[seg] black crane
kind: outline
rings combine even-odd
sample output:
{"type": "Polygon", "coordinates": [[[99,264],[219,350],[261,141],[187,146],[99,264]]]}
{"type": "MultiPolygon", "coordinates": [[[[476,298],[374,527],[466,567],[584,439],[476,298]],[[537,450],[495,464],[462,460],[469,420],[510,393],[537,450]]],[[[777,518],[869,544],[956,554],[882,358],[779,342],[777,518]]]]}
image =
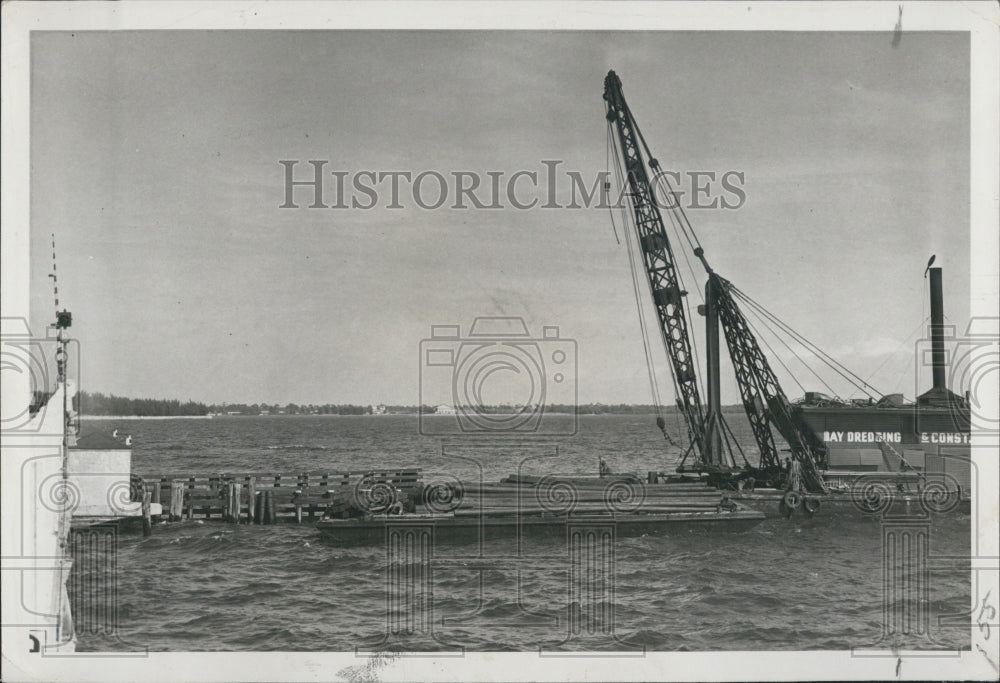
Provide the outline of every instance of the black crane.
{"type": "Polygon", "coordinates": [[[735,286],[713,271],[679,201],[669,201],[665,207],[674,226],[683,233],[707,273],[704,307],[698,309],[706,316],[707,407],[702,407],[697,384],[697,373],[682,299],[685,295],[650,176],[666,183],[667,195],[674,194],[668,179],[656,176],[660,166],[650,152],[626,102],[618,76],[611,70],[605,79],[604,98],[607,104],[607,120],[617,133],[618,147],[629,189],[628,195],[634,217],[634,224],[678,394],[678,404],[692,436],[691,449],[697,449],[697,463],[685,469],[686,454],[679,470],[705,472],[718,479],[752,476],[775,483],[783,470],[772,427],[787,441],[791,458],[806,465],[806,483],[812,490],[825,488],[816,468],[825,455],[824,442],[796,415],[734,296],[735,286]],[[723,331],[741,397],[761,458],[756,466],[737,467],[728,429],[720,406],[719,326],[723,331]]]}
{"type": "MultiPolygon", "coordinates": [[[[672,374],[677,392],[677,399],[693,442],[701,454],[706,450],[704,413],[697,384],[697,376],[683,303],[686,292],[681,288],[672,248],[668,238],[660,210],[653,194],[643,154],[640,148],[640,134],[621,91],[621,82],[612,70],[606,77],[604,97],[607,104],[606,119],[616,127],[631,195],[634,218],[649,283],[672,368],[672,374]]],[[[658,165],[655,159],[650,158],[649,163],[654,172],[658,165]]]]}

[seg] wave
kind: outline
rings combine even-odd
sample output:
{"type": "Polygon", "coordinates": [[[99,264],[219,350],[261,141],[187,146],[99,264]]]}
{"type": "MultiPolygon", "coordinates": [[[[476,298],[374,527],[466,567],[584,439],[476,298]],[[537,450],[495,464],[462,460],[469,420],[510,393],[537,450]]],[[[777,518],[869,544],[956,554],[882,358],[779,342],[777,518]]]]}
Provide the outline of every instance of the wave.
{"type": "Polygon", "coordinates": [[[269,450],[310,451],[323,451],[327,450],[327,446],[319,445],[291,444],[281,444],[277,445],[270,445],[265,447],[269,450]]]}

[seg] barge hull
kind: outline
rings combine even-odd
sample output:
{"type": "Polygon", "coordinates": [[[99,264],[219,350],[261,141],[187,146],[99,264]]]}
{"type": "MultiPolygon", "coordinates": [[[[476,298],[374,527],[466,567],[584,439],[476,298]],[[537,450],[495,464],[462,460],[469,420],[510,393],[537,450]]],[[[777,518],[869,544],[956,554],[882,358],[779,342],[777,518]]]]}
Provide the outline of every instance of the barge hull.
{"type": "Polygon", "coordinates": [[[765,515],[757,510],[743,509],[732,512],[695,512],[687,513],[542,517],[490,517],[439,515],[406,515],[365,519],[323,520],[316,524],[324,539],[340,544],[377,544],[387,541],[390,532],[410,527],[431,530],[435,543],[488,541],[492,539],[521,535],[536,537],[565,538],[572,530],[587,527],[613,527],[617,537],[700,531],[741,532],[754,527],[764,519],[765,515]]]}

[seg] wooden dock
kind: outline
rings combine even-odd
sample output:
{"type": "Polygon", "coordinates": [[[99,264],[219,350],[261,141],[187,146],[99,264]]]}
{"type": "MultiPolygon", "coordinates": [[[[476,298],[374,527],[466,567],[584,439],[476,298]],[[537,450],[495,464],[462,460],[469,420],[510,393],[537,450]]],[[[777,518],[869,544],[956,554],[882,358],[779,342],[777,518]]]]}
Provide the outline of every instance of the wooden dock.
{"type": "Polygon", "coordinates": [[[335,498],[353,490],[364,480],[376,484],[388,484],[406,493],[414,493],[420,485],[420,469],[336,472],[277,473],[271,472],[192,474],[146,474],[137,478],[139,501],[148,492],[150,503],[161,503],[168,522],[184,519],[212,519],[233,523],[268,524],[317,520],[335,498]]]}

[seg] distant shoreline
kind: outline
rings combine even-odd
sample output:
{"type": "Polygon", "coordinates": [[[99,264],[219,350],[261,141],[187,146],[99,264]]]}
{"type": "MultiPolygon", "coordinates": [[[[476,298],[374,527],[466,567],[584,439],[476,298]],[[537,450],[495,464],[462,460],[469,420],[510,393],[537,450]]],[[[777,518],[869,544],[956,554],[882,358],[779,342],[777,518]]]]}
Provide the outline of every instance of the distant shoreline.
{"type": "Polygon", "coordinates": [[[212,419],[216,416],[210,415],[187,415],[165,416],[150,416],[128,415],[80,415],[79,420],[135,420],[139,419],[146,420],[192,419],[212,419]]]}

